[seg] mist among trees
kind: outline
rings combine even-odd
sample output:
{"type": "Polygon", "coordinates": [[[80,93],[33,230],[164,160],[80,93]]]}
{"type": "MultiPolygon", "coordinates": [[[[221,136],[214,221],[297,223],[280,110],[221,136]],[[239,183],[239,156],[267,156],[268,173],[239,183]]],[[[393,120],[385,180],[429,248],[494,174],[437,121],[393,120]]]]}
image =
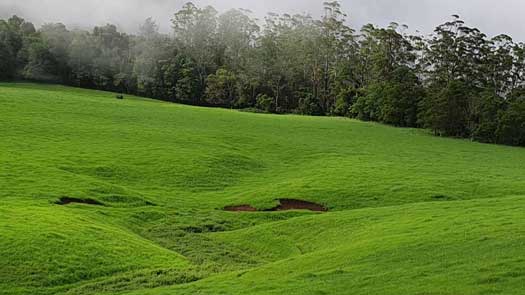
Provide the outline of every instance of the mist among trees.
{"type": "Polygon", "coordinates": [[[525,146],[525,45],[504,34],[490,38],[475,28],[469,27],[457,16],[452,16],[449,22],[439,25],[431,36],[410,35],[406,26],[393,23],[384,29],[370,24],[358,30],[347,25],[347,15],[342,11],[338,2],[326,2],[323,18],[315,19],[307,15],[269,14],[263,22],[257,21],[246,10],[232,10],[220,13],[212,7],[199,7],[189,2],[173,15],[173,34],[160,34],[154,19],[146,19],[137,35],[127,35],[111,24],[88,31],[70,30],[62,24],[46,24],[37,29],[32,23],[16,16],[0,21],[0,79],[42,81],[133,94],[186,104],[257,110],[262,112],[345,116],[403,127],[426,127],[437,135],[468,138],[483,142],[525,146]]]}

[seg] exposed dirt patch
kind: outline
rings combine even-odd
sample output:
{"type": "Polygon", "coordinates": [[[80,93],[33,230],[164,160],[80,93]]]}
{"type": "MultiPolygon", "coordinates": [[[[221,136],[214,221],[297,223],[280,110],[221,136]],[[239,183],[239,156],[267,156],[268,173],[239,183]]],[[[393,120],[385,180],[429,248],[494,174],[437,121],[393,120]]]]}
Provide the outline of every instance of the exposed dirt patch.
{"type": "Polygon", "coordinates": [[[226,211],[239,212],[253,212],[257,211],[257,209],[249,205],[239,205],[237,206],[227,206],[223,209],[226,211]]]}
{"type": "MultiPolygon", "coordinates": [[[[266,212],[278,211],[301,210],[307,210],[317,212],[326,212],[329,210],[322,205],[307,201],[292,199],[279,199],[280,204],[277,206],[270,209],[264,210],[260,210],[266,212]]],[[[224,208],[225,211],[242,212],[257,212],[258,210],[250,205],[240,205],[236,206],[228,206],[224,208]]]]}
{"type": "Polygon", "coordinates": [[[435,195],[430,198],[434,201],[450,201],[454,200],[454,198],[446,195],[435,195]]]}
{"type": "Polygon", "coordinates": [[[120,207],[128,207],[151,206],[157,206],[157,205],[149,201],[139,197],[130,196],[116,195],[106,195],[99,198],[99,199],[106,204],[114,205],[112,204],[114,204],[120,207]]]}
{"type": "Polygon", "coordinates": [[[98,201],[91,199],[83,199],[68,197],[61,197],[60,199],[55,202],[55,204],[62,205],[66,205],[74,203],[80,204],[93,205],[100,206],[104,206],[104,204],[98,201]]]}
{"type": "Polygon", "coordinates": [[[266,211],[276,211],[299,210],[308,210],[318,212],[324,212],[329,211],[324,206],[312,202],[300,200],[292,199],[280,199],[280,205],[266,211]]]}

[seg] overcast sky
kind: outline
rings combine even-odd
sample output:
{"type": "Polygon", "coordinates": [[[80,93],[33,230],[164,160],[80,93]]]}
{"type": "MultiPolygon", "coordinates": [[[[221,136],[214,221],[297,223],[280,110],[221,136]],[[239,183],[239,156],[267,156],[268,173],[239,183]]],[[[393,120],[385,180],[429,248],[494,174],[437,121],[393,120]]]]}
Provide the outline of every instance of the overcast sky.
{"type": "MultiPolygon", "coordinates": [[[[448,19],[451,14],[460,14],[467,23],[477,27],[489,35],[507,33],[519,41],[525,41],[525,26],[522,19],[525,12],[525,0],[341,0],[343,8],[349,15],[350,22],[355,28],[367,23],[385,25],[393,21],[409,25],[412,30],[419,30],[426,33],[431,32],[436,25],[448,19]]],[[[142,21],[149,16],[153,17],[165,32],[170,31],[170,19],[174,12],[182,6],[188,0],[0,0],[0,17],[5,18],[10,15],[17,14],[39,25],[45,22],[62,22],[70,26],[81,27],[90,27],[94,25],[102,25],[109,22],[116,24],[122,29],[128,32],[135,32],[142,21]]],[[[263,18],[267,12],[309,13],[315,16],[319,16],[322,9],[323,0],[195,0],[194,3],[200,6],[211,5],[220,11],[224,11],[230,8],[244,8],[252,10],[257,18],[263,18]]]]}

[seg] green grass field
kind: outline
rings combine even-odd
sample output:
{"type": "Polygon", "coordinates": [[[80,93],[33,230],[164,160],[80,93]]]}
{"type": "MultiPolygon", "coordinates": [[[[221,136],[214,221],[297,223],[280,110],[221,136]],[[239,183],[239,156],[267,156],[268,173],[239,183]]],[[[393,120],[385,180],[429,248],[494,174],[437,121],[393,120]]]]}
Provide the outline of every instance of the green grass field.
{"type": "Polygon", "coordinates": [[[525,294],[525,149],[474,143],[468,141],[434,137],[421,130],[396,128],[346,119],[270,115],[183,106],[129,96],[119,101],[110,93],[48,85],[5,83],[0,85],[0,294],[397,294],[402,295],[525,294]],[[326,214],[303,211],[269,212],[225,212],[224,206],[248,204],[262,210],[274,207],[282,197],[319,203],[330,209],[326,214]],[[73,204],[64,206],[54,203],[62,197],[95,200],[103,205],[73,204]]]}

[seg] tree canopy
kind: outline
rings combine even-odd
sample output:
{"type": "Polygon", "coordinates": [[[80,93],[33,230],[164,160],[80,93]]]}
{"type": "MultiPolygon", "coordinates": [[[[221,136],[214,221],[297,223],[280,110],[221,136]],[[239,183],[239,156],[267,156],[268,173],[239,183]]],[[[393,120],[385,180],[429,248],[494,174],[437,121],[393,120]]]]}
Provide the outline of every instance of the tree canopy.
{"type": "Polygon", "coordinates": [[[253,18],[248,10],[236,9],[220,13],[211,6],[199,7],[192,3],[185,4],[172,18],[172,34],[161,34],[154,20],[147,18],[135,36],[121,32],[114,25],[96,26],[91,31],[70,30],[63,24],[46,24],[38,29],[30,22],[16,16],[0,21],[0,80],[23,79],[58,83],[146,96],[169,101],[198,105],[238,108],[256,108],[266,112],[348,116],[403,127],[417,127],[428,128],[437,135],[469,138],[484,142],[525,146],[525,44],[515,42],[507,34],[490,38],[477,29],[466,25],[457,15],[437,27],[432,35],[424,37],[407,33],[407,26],[393,23],[384,28],[369,24],[358,30],[348,26],[348,16],[342,10],[339,2],[325,2],[323,15],[318,20],[308,15],[270,14],[262,21],[253,18]]]}

